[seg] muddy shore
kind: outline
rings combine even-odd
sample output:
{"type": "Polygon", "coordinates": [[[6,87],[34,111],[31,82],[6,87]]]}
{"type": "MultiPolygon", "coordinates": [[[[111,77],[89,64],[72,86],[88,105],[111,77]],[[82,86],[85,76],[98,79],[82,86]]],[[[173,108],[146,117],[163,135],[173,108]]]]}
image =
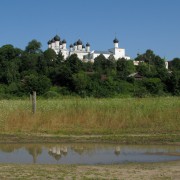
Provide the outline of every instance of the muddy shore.
{"type": "Polygon", "coordinates": [[[6,164],[0,164],[0,179],[120,179],[137,180],[142,179],[146,180],[167,179],[179,180],[180,174],[180,160],[175,162],[161,163],[135,163],[119,165],[98,165],[94,166],[78,165],[28,165],[6,164]]]}

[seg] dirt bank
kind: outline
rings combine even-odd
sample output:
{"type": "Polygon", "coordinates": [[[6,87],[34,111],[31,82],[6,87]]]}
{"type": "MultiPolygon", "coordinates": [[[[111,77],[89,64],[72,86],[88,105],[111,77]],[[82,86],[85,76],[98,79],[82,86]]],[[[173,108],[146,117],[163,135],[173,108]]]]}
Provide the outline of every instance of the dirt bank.
{"type": "Polygon", "coordinates": [[[0,143],[49,143],[76,142],[101,142],[101,143],[105,142],[109,143],[130,144],[169,144],[180,145],[180,134],[129,134],[109,135],[62,135],[42,134],[0,134],[0,143]]]}

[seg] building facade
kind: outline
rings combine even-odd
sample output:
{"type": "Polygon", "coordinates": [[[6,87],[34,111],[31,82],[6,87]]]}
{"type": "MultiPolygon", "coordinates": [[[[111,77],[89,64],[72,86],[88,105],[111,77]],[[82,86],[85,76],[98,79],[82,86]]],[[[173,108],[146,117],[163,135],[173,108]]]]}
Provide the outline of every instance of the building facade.
{"type": "Polygon", "coordinates": [[[53,49],[56,53],[57,55],[60,51],[61,52],[65,59],[71,55],[73,54],[77,54],[77,55],[80,60],[88,62],[89,61],[93,63],[95,58],[102,54],[107,58],[111,55],[113,55],[116,60],[120,58],[124,58],[128,60],[131,58],[125,54],[125,49],[119,47],[118,43],[119,43],[118,39],[116,38],[113,40],[114,46],[113,48],[109,49],[106,51],[99,51],[95,50],[91,51],[90,48],[90,44],[88,43],[87,42],[85,47],[80,39],[76,42],[74,44],[70,44],[69,49],[67,48],[67,44],[65,39],[62,40],[62,42],[60,38],[57,34],[54,38],[48,41],[48,48],[49,48],[53,49]]]}

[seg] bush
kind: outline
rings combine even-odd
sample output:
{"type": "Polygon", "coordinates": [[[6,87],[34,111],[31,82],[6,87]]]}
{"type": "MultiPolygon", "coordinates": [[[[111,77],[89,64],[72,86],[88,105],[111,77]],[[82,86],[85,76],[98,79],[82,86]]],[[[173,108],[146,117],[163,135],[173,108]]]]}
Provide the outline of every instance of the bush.
{"type": "Polygon", "coordinates": [[[36,91],[37,93],[37,94],[41,95],[48,91],[50,89],[51,85],[50,79],[45,76],[37,76],[32,74],[28,76],[27,76],[23,79],[23,83],[24,91],[28,93],[33,93],[31,92],[36,91]]]}
{"type": "Polygon", "coordinates": [[[145,79],[143,82],[144,86],[145,86],[149,93],[158,95],[164,93],[163,90],[163,84],[159,78],[148,78],[150,79],[145,79]]]}
{"type": "Polygon", "coordinates": [[[4,100],[5,99],[6,100],[13,99],[13,96],[9,94],[0,94],[0,100],[4,100]]]}
{"type": "Polygon", "coordinates": [[[60,97],[60,96],[57,92],[53,91],[49,91],[47,92],[42,96],[48,99],[52,99],[60,97]]]}

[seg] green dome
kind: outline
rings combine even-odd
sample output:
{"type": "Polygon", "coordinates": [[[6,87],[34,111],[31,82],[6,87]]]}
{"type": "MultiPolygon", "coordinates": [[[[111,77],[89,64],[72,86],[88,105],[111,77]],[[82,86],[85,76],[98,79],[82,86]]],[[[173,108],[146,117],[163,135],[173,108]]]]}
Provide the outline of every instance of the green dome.
{"type": "Polygon", "coordinates": [[[86,45],[87,47],[91,45],[89,44],[88,42],[86,45]]]}
{"type": "Polygon", "coordinates": [[[77,41],[77,45],[82,45],[82,41],[80,39],[77,41]]]}
{"type": "Polygon", "coordinates": [[[54,37],[51,41],[51,43],[54,43],[55,42],[54,37]]]}
{"type": "Polygon", "coordinates": [[[116,37],[113,41],[115,43],[119,43],[119,41],[116,37]]]}
{"type": "Polygon", "coordinates": [[[48,45],[51,44],[51,40],[50,39],[47,43],[48,45]]]}
{"type": "Polygon", "coordinates": [[[66,44],[66,40],[64,39],[63,38],[62,44],[66,44]]]}
{"type": "Polygon", "coordinates": [[[55,41],[60,41],[60,38],[57,34],[54,38],[55,41]]]}

